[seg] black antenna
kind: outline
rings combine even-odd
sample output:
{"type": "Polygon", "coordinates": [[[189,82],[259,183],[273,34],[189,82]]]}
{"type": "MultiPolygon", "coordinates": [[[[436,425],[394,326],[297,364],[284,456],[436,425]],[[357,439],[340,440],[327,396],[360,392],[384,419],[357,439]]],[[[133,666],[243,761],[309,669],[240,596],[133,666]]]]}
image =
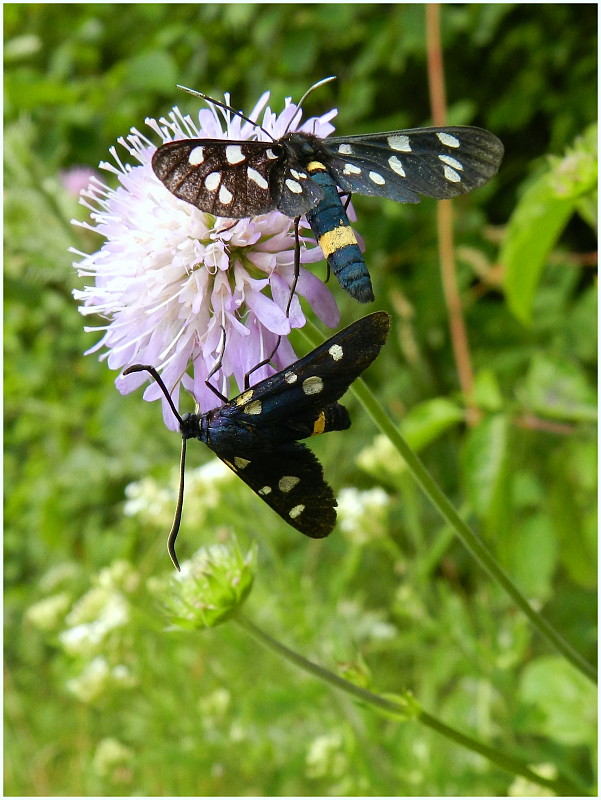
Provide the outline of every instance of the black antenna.
{"type": "Polygon", "coordinates": [[[311,93],[316,89],[332,81],[336,80],[336,76],[330,76],[317,82],[307,90],[301,98],[297,105],[297,112],[302,106],[304,102],[311,93]]]}
{"type": "Polygon", "coordinates": [[[225,110],[229,111],[260,130],[273,141],[275,141],[273,136],[267,131],[257,122],[252,120],[241,112],[226,104],[214,99],[203,93],[188,88],[178,84],[177,87],[190,94],[201,98],[208,102],[225,110]]]}
{"type": "Polygon", "coordinates": [[[174,404],[170,394],[160,375],[154,367],[149,365],[136,364],[129,367],[123,371],[123,375],[133,374],[132,373],[145,371],[149,373],[157,383],[163,392],[180,426],[182,433],[182,448],[180,462],[180,479],[178,497],[175,513],[171,529],[169,533],[167,542],[169,555],[174,565],[179,572],[181,569],[175,551],[175,544],[179,531],[181,520],[183,507],[185,463],[186,449],[186,437],[183,432],[184,420],[179,413],[174,404]]]}
{"type": "MultiPolygon", "coordinates": [[[[241,112],[234,109],[234,108],[203,93],[178,84],[177,87],[190,94],[198,97],[212,104],[232,113],[260,130],[273,141],[275,141],[274,137],[257,122],[252,120],[241,112]]],[[[316,89],[336,79],[336,76],[330,76],[319,81],[312,86],[306,91],[297,105],[296,111],[293,119],[301,108],[303,103],[310,94],[316,89]]],[[[288,133],[289,125],[284,132],[288,133]]]]}

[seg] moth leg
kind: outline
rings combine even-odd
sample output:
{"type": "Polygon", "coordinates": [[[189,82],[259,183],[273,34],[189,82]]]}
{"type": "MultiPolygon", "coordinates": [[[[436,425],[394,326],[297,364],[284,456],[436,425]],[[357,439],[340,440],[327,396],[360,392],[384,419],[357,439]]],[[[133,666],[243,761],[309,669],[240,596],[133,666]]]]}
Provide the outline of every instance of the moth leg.
{"type": "Polygon", "coordinates": [[[286,309],[286,315],[288,318],[291,303],[294,295],[300,272],[300,243],[299,232],[300,216],[294,219],[295,242],[294,261],[294,276],[286,309]]]}
{"type": "Polygon", "coordinates": [[[270,362],[277,351],[281,341],[282,336],[278,336],[275,346],[271,353],[268,357],[257,364],[251,369],[246,373],[244,381],[244,392],[248,389],[250,385],[250,377],[252,373],[264,366],[270,363],[270,362]]]}
{"type": "Polygon", "coordinates": [[[345,214],[346,213],[351,201],[352,197],[352,193],[350,193],[341,191],[340,190],[339,195],[341,202],[343,197],[346,197],[346,201],[345,199],[343,206],[345,214]]]}
{"type": "Polygon", "coordinates": [[[220,370],[223,360],[223,356],[225,349],[226,335],[225,328],[221,326],[222,335],[220,341],[217,352],[218,352],[218,357],[213,367],[207,377],[205,381],[206,386],[224,403],[230,402],[227,397],[226,397],[214,386],[210,382],[211,377],[220,370]]]}

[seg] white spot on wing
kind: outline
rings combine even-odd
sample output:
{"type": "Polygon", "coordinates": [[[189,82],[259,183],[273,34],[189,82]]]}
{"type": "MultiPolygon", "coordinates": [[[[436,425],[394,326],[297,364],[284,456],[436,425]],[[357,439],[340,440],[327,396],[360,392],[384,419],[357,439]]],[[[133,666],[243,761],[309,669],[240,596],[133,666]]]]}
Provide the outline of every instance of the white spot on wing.
{"type": "Polygon", "coordinates": [[[228,145],[225,152],[228,163],[233,164],[231,165],[240,163],[246,159],[239,145],[228,145]]]}
{"type": "Polygon", "coordinates": [[[306,395],[310,395],[317,394],[323,390],[323,380],[318,376],[311,376],[303,381],[302,387],[303,391],[306,395]]]}
{"type": "Polygon", "coordinates": [[[411,146],[409,136],[402,134],[388,136],[387,140],[389,147],[394,150],[401,152],[411,152],[411,146]]]}
{"type": "Polygon", "coordinates": [[[337,344],[333,344],[328,351],[334,361],[339,361],[343,356],[343,348],[337,344]]]}
{"type": "Polygon", "coordinates": [[[452,157],[447,155],[442,154],[438,156],[439,160],[457,170],[463,170],[463,165],[456,159],[452,157]]]}
{"type": "Polygon", "coordinates": [[[232,194],[225,186],[221,186],[219,190],[219,199],[222,204],[227,205],[232,202],[233,196],[232,194]]]}
{"type": "Polygon", "coordinates": [[[258,490],[258,494],[264,496],[270,494],[272,490],[271,487],[266,485],[267,486],[265,486],[258,490]]]}
{"type": "Polygon", "coordinates": [[[192,166],[196,166],[201,164],[204,160],[204,146],[196,146],[191,150],[189,157],[189,164],[192,166]]]}
{"type": "Polygon", "coordinates": [[[256,400],[246,405],[243,409],[243,412],[250,415],[257,415],[261,414],[262,410],[262,404],[260,400],[256,400]]]}
{"type": "Polygon", "coordinates": [[[240,457],[236,456],[234,459],[234,463],[237,468],[241,470],[245,468],[250,462],[250,460],[240,457]]]}
{"type": "Polygon", "coordinates": [[[445,165],[444,170],[444,175],[447,180],[454,183],[457,183],[461,181],[461,177],[459,173],[458,173],[450,167],[445,165]]]}
{"type": "Polygon", "coordinates": [[[302,513],[305,508],[305,505],[301,504],[298,505],[293,507],[289,512],[289,517],[293,519],[297,518],[302,513]]]}
{"type": "Polygon", "coordinates": [[[290,491],[300,482],[300,478],[295,476],[284,476],[278,481],[278,486],[279,490],[286,493],[290,491]]]}
{"type": "Polygon", "coordinates": [[[370,171],[369,176],[369,177],[375,184],[380,185],[384,185],[386,182],[384,177],[378,173],[374,171],[370,171]]]}
{"type": "Polygon", "coordinates": [[[284,377],[285,381],[289,384],[291,384],[295,383],[298,379],[298,378],[297,374],[291,371],[289,371],[285,373],[284,377]]]}
{"type": "Polygon", "coordinates": [[[388,160],[389,165],[393,171],[402,177],[406,177],[406,173],[400,160],[395,156],[391,156],[388,160]]]}
{"type": "Polygon", "coordinates": [[[263,409],[263,407],[260,400],[253,400],[253,402],[249,404],[242,409],[245,414],[260,414],[263,409]]]}
{"type": "Polygon", "coordinates": [[[448,133],[444,132],[437,132],[437,137],[441,143],[449,147],[456,148],[460,147],[460,141],[454,136],[448,133]]]}
{"type": "Polygon", "coordinates": [[[256,170],[248,166],[247,171],[247,175],[249,179],[255,183],[262,189],[267,190],[268,188],[268,184],[264,177],[256,170]]]}
{"type": "Polygon", "coordinates": [[[338,148],[338,152],[341,154],[346,155],[350,155],[353,153],[351,145],[347,144],[341,144],[338,148]]]}
{"type": "Polygon", "coordinates": [[[205,186],[209,191],[214,192],[219,186],[221,182],[221,172],[211,172],[205,179],[205,186]]]}
{"type": "Polygon", "coordinates": [[[254,394],[254,389],[249,389],[239,396],[232,401],[238,406],[244,405],[249,402],[252,398],[254,394]]]}
{"type": "Polygon", "coordinates": [[[349,163],[346,163],[344,169],[343,168],[343,173],[347,175],[356,174],[361,174],[361,169],[357,166],[353,164],[349,163]]]}
{"type": "Polygon", "coordinates": [[[290,191],[297,194],[302,193],[302,188],[300,184],[296,181],[289,178],[284,182],[290,191]]]}

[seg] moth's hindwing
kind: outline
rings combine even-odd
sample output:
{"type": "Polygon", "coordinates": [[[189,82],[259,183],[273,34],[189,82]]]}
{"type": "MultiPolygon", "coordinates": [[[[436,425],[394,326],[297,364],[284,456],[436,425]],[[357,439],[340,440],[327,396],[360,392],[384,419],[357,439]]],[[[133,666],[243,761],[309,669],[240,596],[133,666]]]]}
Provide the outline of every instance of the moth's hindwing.
{"type": "Polygon", "coordinates": [[[262,451],[258,449],[234,459],[223,459],[228,466],[263,500],[290,525],[311,538],[322,538],[330,534],[335,524],[337,502],[331,488],[324,479],[322,466],[312,451],[299,442],[291,442],[274,450],[262,451]]]}
{"type": "Polygon", "coordinates": [[[419,195],[441,199],[457,197],[481,186],[497,173],[504,151],[503,145],[495,135],[484,129],[466,126],[409,129],[358,136],[325,138],[322,145],[327,152],[327,168],[339,187],[347,192],[385,197],[400,202],[419,202],[419,195]]]}

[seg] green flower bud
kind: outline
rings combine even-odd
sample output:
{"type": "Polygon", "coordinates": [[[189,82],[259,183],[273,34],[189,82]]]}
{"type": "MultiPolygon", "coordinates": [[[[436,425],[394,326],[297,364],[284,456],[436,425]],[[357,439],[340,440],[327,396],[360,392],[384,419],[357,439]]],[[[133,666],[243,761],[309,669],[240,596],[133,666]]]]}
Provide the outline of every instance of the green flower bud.
{"type": "Polygon", "coordinates": [[[216,544],[202,548],[188,561],[182,564],[181,572],[170,577],[168,585],[162,587],[164,608],[172,626],[189,630],[213,627],[225,621],[241,607],[250,593],[256,571],[257,545],[253,545],[244,557],[235,539],[225,544],[216,544]]]}

